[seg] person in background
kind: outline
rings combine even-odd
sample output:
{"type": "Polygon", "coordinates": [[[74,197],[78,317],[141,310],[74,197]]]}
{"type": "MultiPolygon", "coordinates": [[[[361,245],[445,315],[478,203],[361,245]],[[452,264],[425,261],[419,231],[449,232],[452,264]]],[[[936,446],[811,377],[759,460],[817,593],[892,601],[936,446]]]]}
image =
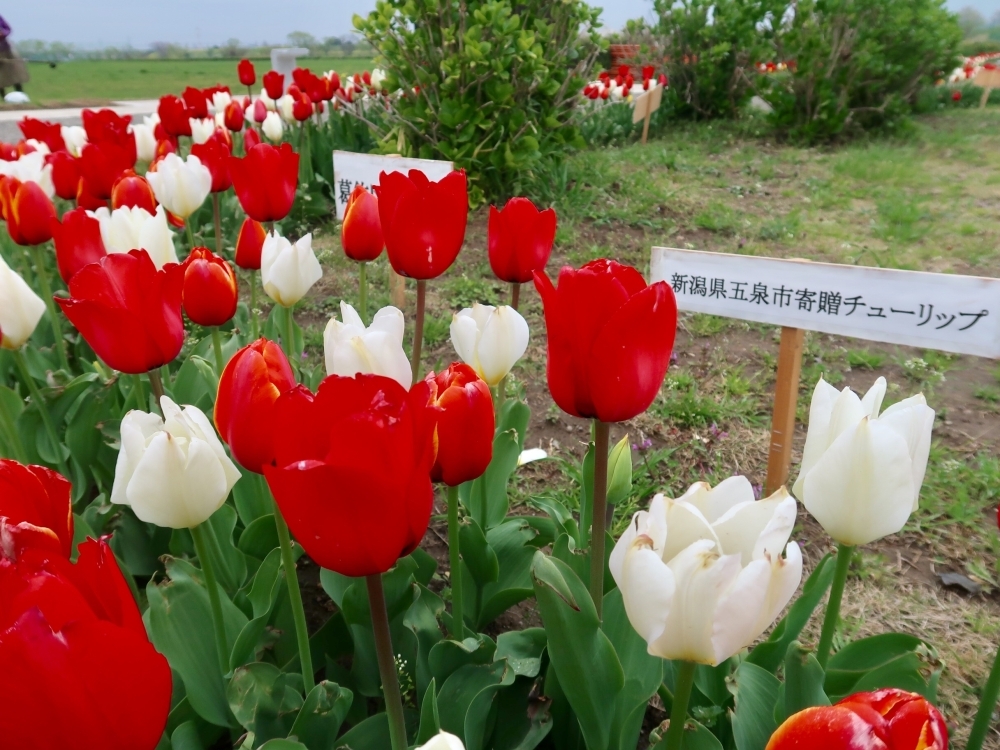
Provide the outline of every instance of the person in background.
{"type": "Polygon", "coordinates": [[[9,38],[12,30],[10,26],[2,16],[0,16],[0,100],[6,95],[6,88],[11,86],[17,91],[22,91],[22,84],[27,83],[29,79],[29,74],[25,63],[16,53],[10,45],[9,38]]]}

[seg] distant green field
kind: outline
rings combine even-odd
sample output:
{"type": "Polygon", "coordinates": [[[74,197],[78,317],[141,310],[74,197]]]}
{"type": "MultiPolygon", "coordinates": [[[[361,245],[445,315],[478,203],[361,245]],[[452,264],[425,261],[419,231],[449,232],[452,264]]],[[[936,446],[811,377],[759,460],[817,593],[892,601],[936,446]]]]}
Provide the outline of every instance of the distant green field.
{"type": "MultiPolygon", "coordinates": [[[[52,68],[48,63],[29,63],[30,81],[24,88],[34,102],[53,105],[61,103],[95,103],[112,100],[157,98],[167,93],[180,93],[186,86],[205,87],[219,83],[228,85],[235,91],[242,90],[237,77],[235,60],[158,60],[84,60],[61,63],[52,68]]],[[[334,69],[341,73],[352,73],[371,68],[371,60],[367,58],[302,58],[299,63],[318,72],[334,69]]],[[[270,68],[270,60],[254,60],[258,75],[257,91],[260,87],[260,76],[270,68]]]]}

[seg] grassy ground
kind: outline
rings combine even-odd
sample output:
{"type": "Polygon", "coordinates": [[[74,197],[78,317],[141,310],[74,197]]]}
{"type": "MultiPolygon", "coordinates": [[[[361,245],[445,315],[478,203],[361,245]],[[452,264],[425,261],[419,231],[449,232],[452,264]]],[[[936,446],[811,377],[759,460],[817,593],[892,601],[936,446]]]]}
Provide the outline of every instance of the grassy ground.
{"type": "MultiPolygon", "coordinates": [[[[179,94],[186,86],[205,87],[219,83],[228,85],[235,91],[242,90],[236,74],[236,60],[83,60],[61,63],[53,67],[46,63],[29,63],[31,81],[24,88],[34,102],[51,106],[70,103],[96,103],[127,99],[154,99],[171,92],[179,94]]],[[[367,58],[302,58],[299,64],[317,71],[334,69],[342,73],[355,73],[371,67],[371,60],[367,58]]],[[[254,60],[259,76],[270,69],[270,60],[254,60]]]]}
{"type": "MultiPolygon", "coordinates": [[[[825,150],[776,145],[746,126],[684,126],[649,144],[579,153],[555,179],[560,226],[549,272],[605,255],[646,268],[652,244],[994,276],[1000,275],[1000,111],[964,110],[921,119],[908,138],[825,150]]],[[[1000,631],[998,544],[995,511],[1000,495],[1000,368],[986,360],[809,334],[803,370],[795,460],[800,460],[810,393],[821,375],[834,384],[864,390],[881,374],[890,381],[892,401],[922,389],[938,413],[932,457],[918,510],[902,533],[860,551],[845,599],[845,632],[852,637],[895,629],[923,636],[937,647],[944,667],[939,696],[959,746],[963,743],[1000,631]],[[942,587],[939,573],[961,572],[984,587],[976,596],[942,587]]],[[[654,492],[679,493],[695,480],[717,481],[738,471],[759,485],[764,481],[777,348],[777,329],[707,316],[683,316],[668,381],[648,413],[614,430],[613,439],[628,431],[634,445],[636,497],[616,514],[616,534],[636,508],[645,506],[654,492]]],[[[522,468],[514,489],[515,507],[531,513],[530,498],[552,493],[572,508],[578,503],[575,472],[589,435],[588,425],[559,412],[548,395],[544,377],[545,344],[539,297],[528,287],[521,301],[534,338],[511,386],[525,395],[533,411],[527,444],[546,448],[556,458],[522,468]]],[[[425,364],[436,368],[454,359],[447,332],[452,312],[475,301],[499,303],[509,292],[492,278],[486,258],[486,211],[472,215],[465,249],[447,275],[430,283],[425,364]]],[[[356,297],[356,267],[342,257],[335,227],[315,235],[326,273],[296,317],[306,326],[307,356],[322,358],[322,328],[341,300],[356,297]]],[[[802,511],[797,534],[810,567],[832,546],[820,528],[802,511]]],[[[374,304],[388,304],[384,257],[372,269],[374,304]]],[[[531,611],[505,614],[509,627],[532,621],[531,611]]],[[[441,545],[430,533],[427,546],[441,545]]],[[[997,735],[987,746],[1000,749],[997,735]]]]}

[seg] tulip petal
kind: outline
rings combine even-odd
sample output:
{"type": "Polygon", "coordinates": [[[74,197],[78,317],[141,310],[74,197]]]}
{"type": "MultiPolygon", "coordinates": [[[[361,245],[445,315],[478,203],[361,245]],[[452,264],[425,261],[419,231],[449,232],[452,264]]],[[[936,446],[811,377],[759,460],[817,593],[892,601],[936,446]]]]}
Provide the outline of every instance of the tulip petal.
{"type": "Polygon", "coordinates": [[[479,329],[471,314],[465,314],[465,310],[453,315],[450,327],[450,337],[457,354],[464,362],[474,368],[478,373],[481,369],[478,359],[477,345],[479,336],[479,329]]]}
{"type": "Polygon", "coordinates": [[[878,418],[881,407],[887,388],[887,382],[885,378],[880,376],[866,393],[862,400],[862,407],[864,411],[872,419],[878,418]]]}
{"type": "Polygon", "coordinates": [[[912,510],[916,511],[920,490],[925,474],[929,453],[933,426],[936,412],[926,404],[926,400],[921,393],[890,406],[879,418],[879,422],[895,430],[906,440],[910,455],[913,478],[914,495],[912,510]]]}
{"type": "Polygon", "coordinates": [[[876,733],[885,731],[884,723],[878,729],[848,707],[838,706],[818,706],[807,708],[788,718],[772,735],[765,750],[800,750],[806,748],[813,750],[888,750],[888,746],[876,733]]]}
{"type": "Polygon", "coordinates": [[[800,547],[795,541],[789,542],[785,550],[785,556],[781,557],[780,553],[771,557],[771,572],[767,595],[758,620],[754,627],[754,638],[763,633],[776,619],[791,599],[801,582],[803,562],[800,547]]]}
{"type": "Polygon", "coordinates": [[[794,495],[801,500],[805,476],[829,445],[827,435],[833,405],[841,393],[821,377],[815,386],[811,401],[807,435],[799,475],[793,487],[794,495]]]}
{"type": "Polygon", "coordinates": [[[647,537],[640,537],[631,543],[625,554],[622,568],[620,588],[627,615],[634,629],[651,646],[662,636],[669,616],[675,589],[674,573],[663,561],[658,553],[653,550],[647,537]]]}
{"type": "Polygon", "coordinates": [[[654,498],[648,511],[639,511],[634,514],[632,520],[619,539],[611,553],[609,563],[609,568],[615,580],[619,585],[622,577],[625,554],[638,535],[643,534],[652,540],[653,549],[662,557],[662,551],[667,535],[666,517],[667,511],[667,501],[663,493],[658,493],[654,498]]]}
{"type": "Polygon", "coordinates": [[[738,576],[719,595],[715,609],[712,627],[712,646],[714,650],[714,666],[739,652],[753,641],[761,633],[755,629],[766,601],[771,575],[771,563],[766,560],[755,560],[740,570],[738,576]]]}
{"type": "Polygon", "coordinates": [[[661,553],[664,560],[669,561],[695,542],[699,540],[709,540],[717,545],[719,541],[712,526],[700,511],[692,504],[678,500],[667,500],[666,528],[668,532],[665,543],[661,553]]]}
{"type": "Polygon", "coordinates": [[[794,526],[796,515],[796,501],[782,488],[768,498],[743,504],[733,508],[712,526],[718,536],[724,554],[740,554],[743,566],[749,564],[751,560],[758,560],[768,553],[773,560],[780,555],[786,544],[794,526]]]}
{"type": "Polygon", "coordinates": [[[752,503],[755,499],[753,488],[748,479],[740,474],[725,479],[713,488],[707,482],[699,482],[692,485],[678,500],[689,503],[698,509],[708,522],[714,524],[724,516],[733,508],[743,503],[752,503]]]}
{"type": "Polygon", "coordinates": [[[485,324],[477,345],[478,360],[482,379],[491,386],[497,386],[525,352],[529,341],[529,331],[527,323],[517,311],[507,305],[496,308],[485,324]]]}

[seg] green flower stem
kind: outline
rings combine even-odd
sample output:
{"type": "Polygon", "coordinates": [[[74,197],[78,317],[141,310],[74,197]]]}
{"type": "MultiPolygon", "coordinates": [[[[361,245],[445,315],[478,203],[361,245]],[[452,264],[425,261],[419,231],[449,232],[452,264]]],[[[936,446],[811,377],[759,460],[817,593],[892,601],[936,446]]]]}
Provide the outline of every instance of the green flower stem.
{"type": "Polygon", "coordinates": [[[519,305],[520,289],[520,283],[516,282],[511,282],[511,300],[510,305],[514,310],[518,310],[519,305]]]}
{"type": "Polygon", "coordinates": [[[285,348],[287,357],[295,375],[298,376],[299,372],[299,363],[294,353],[294,322],[292,308],[286,308],[285,348]]]}
{"type": "Polygon", "coordinates": [[[148,408],[148,403],[146,399],[142,382],[140,375],[137,374],[132,376],[134,380],[133,393],[135,397],[135,407],[137,410],[144,411],[148,408]]]}
{"type": "Polygon", "coordinates": [[[307,696],[314,686],[314,675],[309,636],[301,593],[296,571],[296,565],[293,555],[289,529],[275,501],[274,504],[274,517],[278,534],[283,568],[295,625],[301,670],[305,692],[307,696]]]}
{"type": "Polygon", "coordinates": [[[359,313],[363,322],[367,325],[367,299],[368,295],[367,282],[367,262],[363,261],[360,263],[359,276],[359,313]]]}
{"type": "Polygon", "coordinates": [[[195,246],[195,242],[194,237],[193,230],[191,226],[190,216],[185,222],[186,233],[189,247],[188,246],[189,251],[195,246]]]}
{"type": "Polygon", "coordinates": [[[416,313],[411,365],[413,384],[417,382],[420,370],[420,362],[423,334],[425,312],[426,290],[426,280],[420,279],[417,283],[416,313]]]}
{"type": "Polygon", "coordinates": [[[375,574],[366,577],[367,587],[380,674],[389,722],[392,750],[407,750],[408,744],[401,696],[393,650],[381,575],[375,574]]]}
{"type": "Polygon", "coordinates": [[[216,326],[212,328],[212,339],[217,372],[219,379],[221,377],[225,364],[223,357],[221,337],[219,327],[216,326]]]}
{"type": "Polygon", "coordinates": [[[259,337],[259,323],[257,305],[257,270],[250,270],[250,309],[251,327],[254,340],[259,337]]]}
{"type": "Polygon", "coordinates": [[[222,235],[221,224],[220,201],[219,193],[212,193],[213,209],[215,237],[216,250],[216,254],[221,257],[222,253],[222,235]]]}
{"type": "Polygon", "coordinates": [[[229,673],[229,649],[226,636],[221,603],[214,569],[209,557],[201,525],[190,528],[199,561],[204,574],[210,602],[214,629],[215,641],[221,670],[223,675],[229,673]]]}
{"type": "Polygon", "coordinates": [[[158,410],[159,408],[162,415],[162,409],[160,402],[165,394],[160,373],[156,368],[147,373],[158,410]]]}
{"type": "Polygon", "coordinates": [[[495,418],[498,427],[506,397],[506,390],[507,376],[505,375],[500,381],[496,387],[495,410],[495,418]]]}
{"type": "Polygon", "coordinates": [[[986,683],[983,689],[981,700],[966,746],[966,750],[981,750],[983,743],[992,723],[992,715],[1000,695],[1000,648],[998,648],[994,662],[986,683]]]}
{"type": "Polygon", "coordinates": [[[447,491],[448,515],[448,535],[450,570],[450,579],[452,595],[452,635],[460,641],[464,636],[464,629],[463,594],[461,568],[458,508],[459,500],[457,486],[448,486],[447,491]]]}
{"type": "Polygon", "coordinates": [[[829,658],[833,639],[836,629],[842,597],[851,560],[854,550],[854,546],[839,544],[837,553],[835,573],[825,614],[819,643],[817,651],[817,659],[820,665],[825,668],[829,658]]]}
{"type": "Polygon", "coordinates": [[[687,661],[675,662],[676,668],[676,679],[673,704],[671,710],[669,726],[665,738],[665,750],[681,750],[683,741],[683,734],[689,701],[695,676],[696,663],[687,661]]]}
{"type": "Polygon", "coordinates": [[[603,592],[604,580],[607,483],[607,474],[609,431],[609,424],[596,419],[594,420],[595,436],[592,524],[591,542],[590,591],[597,612],[598,618],[602,617],[603,592]]]}
{"type": "Polygon", "coordinates": [[[42,297],[45,303],[55,342],[55,346],[61,367],[65,372],[70,372],[65,343],[62,333],[60,320],[53,296],[44,257],[40,245],[36,245],[31,248],[35,264],[36,273],[42,297]]]}
{"type": "Polygon", "coordinates": [[[7,440],[14,454],[14,458],[25,465],[28,461],[24,447],[16,428],[15,420],[6,407],[6,400],[0,397],[0,426],[2,426],[7,440]]]}
{"type": "Polygon", "coordinates": [[[48,437],[59,458],[57,464],[59,470],[67,479],[71,476],[65,461],[62,457],[62,444],[58,436],[46,403],[27,366],[22,350],[18,349],[13,352],[14,359],[21,375],[25,381],[32,399],[37,405],[48,437]]]}

